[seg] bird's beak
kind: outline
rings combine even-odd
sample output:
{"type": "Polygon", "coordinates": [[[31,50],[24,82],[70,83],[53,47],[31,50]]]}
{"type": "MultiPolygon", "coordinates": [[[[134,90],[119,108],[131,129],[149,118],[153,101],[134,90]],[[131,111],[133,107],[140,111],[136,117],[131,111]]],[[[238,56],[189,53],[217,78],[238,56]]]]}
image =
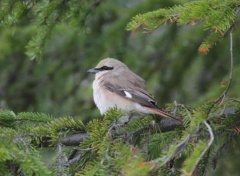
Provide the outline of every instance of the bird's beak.
{"type": "Polygon", "coordinates": [[[93,69],[90,69],[86,72],[90,73],[95,74],[99,72],[99,69],[95,68],[91,68],[93,69]]]}

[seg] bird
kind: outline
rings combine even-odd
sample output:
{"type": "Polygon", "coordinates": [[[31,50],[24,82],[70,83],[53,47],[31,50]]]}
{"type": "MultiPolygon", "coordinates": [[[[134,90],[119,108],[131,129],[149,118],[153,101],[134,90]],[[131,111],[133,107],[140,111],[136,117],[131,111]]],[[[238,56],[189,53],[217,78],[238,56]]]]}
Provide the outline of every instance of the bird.
{"type": "Polygon", "coordinates": [[[145,81],[139,76],[130,70],[125,64],[118,60],[113,58],[107,58],[100,61],[95,68],[92,68],[87,71],[89,73],[95,74],[95,78],[92,85],[93,89],[93,99],[102,116],[107,112],[109,108],[115,108],[120,109],[125,112],[136,112],[140,114],[154,114],[171,119],[178,123],[183,123],[180,119],[173,116],[158,107],[153,95],[148,92],[145,88],[145,81]]]}

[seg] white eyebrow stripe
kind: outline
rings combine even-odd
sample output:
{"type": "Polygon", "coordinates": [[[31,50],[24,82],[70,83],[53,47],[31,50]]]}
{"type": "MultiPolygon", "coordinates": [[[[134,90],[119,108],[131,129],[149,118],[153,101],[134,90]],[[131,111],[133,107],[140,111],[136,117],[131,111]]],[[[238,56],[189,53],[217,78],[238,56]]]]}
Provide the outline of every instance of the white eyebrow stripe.
{"type": "Polygon", "coordinates": [[[132,98],[132,96],[129,92],[125,91],[124,92],[127,98],[132,98]]]}

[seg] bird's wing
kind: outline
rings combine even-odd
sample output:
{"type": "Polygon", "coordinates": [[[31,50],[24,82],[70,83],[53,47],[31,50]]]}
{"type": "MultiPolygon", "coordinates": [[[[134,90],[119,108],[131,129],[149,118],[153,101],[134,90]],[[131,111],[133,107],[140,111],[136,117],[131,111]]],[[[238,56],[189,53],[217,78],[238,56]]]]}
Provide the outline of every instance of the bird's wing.
{"type": "Polygon", "coordinates": [[[140,104],[143,106],[150,107],[156,107],[156,103],[152,95],[148,93],[145,89],[144,82],[144,80],[129,70],[126,72],[127,71],[124,72],[118,71],[118,74],[108,74],[106,78],[104,80],[103,86],[108,90],[115,93],[120,96],[127,99],[140,104]]]}
{"type": "Polygon", "coordinates": [[[141,105],[150,108],[154,113],[164,117],[170,118],[178,123],[182,123],[181,119],[176,118],[157,107],[156,103],[152,95],[148,93],[145,89],[144,82],[144,80],[139,77],[129,70],[126,71],[121,73],[121,75],[108,74],[106,78],[105,76],[104,82],[102,82],[103,86],[108,90],[124,98],[140,104],[141,105]],[[128,72],[130,71],[131,73],[128,72]]]}
{"type": "Polygon", "coordinates": [[[134,73],[126,67],[124,68],[126,69],[120,68],[113,73],[112,74],[108,74],[109,78],[110,76],[112,81],[117,82],[123,85],[123,86],[130,87],[128,86],[133,87],[138,87],[144,89],[145,89],[144,80],[140,77],[134,73]]]}

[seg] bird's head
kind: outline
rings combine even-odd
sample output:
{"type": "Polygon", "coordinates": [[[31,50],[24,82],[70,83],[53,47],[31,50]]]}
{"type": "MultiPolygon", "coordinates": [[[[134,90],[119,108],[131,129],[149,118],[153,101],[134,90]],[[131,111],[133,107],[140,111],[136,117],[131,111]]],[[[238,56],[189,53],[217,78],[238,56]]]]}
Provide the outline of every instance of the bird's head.
{"type": "Polygon", "coordinates": [[[120,68],[125,67],[126,67],[126,65],[119,61],[115,59],[109,58],[105,59],[104,59],[99,62],[96,67],[88,70],[87,72],[90,73],[100,75],[104,74],[108,72],[113,72],[120,68]]]}

